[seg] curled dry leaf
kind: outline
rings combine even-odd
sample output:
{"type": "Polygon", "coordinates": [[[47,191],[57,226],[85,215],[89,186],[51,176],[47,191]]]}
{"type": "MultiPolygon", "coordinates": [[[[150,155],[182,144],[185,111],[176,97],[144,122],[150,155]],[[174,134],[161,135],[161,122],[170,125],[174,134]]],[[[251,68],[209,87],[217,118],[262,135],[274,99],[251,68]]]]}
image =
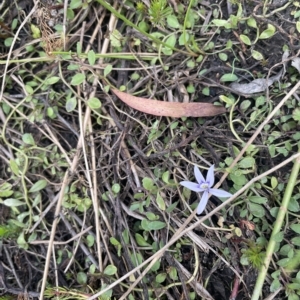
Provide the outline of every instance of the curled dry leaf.
{"type": "Polygon", "coordinates": [[[112,92],[122,101],[131,107],[142,112],[158,116],[163,116],[179,118],[180,117],[206,117],[218,115],[226,112],[226,108],[219,106],[215,106],[210,103],[189,103],[167,102],[163,101],[146,99],[147,98],[136,97],[126,93],[120,91],[116,89],[112,89],[112,92]]]}

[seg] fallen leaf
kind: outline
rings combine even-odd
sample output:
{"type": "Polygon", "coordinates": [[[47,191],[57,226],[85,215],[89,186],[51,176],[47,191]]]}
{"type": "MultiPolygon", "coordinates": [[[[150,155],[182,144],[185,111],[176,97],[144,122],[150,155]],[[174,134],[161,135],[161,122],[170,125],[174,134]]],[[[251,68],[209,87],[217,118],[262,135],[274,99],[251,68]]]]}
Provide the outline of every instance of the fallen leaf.
{"type": "Polygon", "coordinates": [[[158,116],[163,116],[179,118],[180,117],[206,117],[218,115],[226,112],[226,108],[219,106],[215,106],[210,103],[189,103],[169,102],[154,100],[138,97],[133,96],[115,89],[112,89],[112,92],[122,101],[131,107],[142,112],[158,116]]]}

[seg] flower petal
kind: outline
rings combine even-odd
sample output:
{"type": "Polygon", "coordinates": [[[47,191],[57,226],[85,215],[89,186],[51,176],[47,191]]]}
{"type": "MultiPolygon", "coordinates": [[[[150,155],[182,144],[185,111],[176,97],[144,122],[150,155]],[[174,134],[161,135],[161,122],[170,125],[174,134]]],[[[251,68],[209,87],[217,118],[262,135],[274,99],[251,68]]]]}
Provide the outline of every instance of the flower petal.
{"type": "Polygon", "coordinates": [[[193,191],[197,192],[201,192],[204,190],[200,188],[199,189],[199,185],[198,183],[194,183],[189,181],[183,181],[179,183],[181,184],[181,185],[193,191]]]}
{"type": "Polygon", "coordinates": [[[212,187],[214,184],[214,165],[212,165],[209,169],[207,174],[206,181],[207,182],[209,183],[209,187],[212,187]]]}
{"type": "Polygon", "coordinates": [[[231,193],[218,189],[209,189],[209,193],[210,193],[215,196],[223,198],[224,197],[231,197],[232,195],[231,193]]]}
{"type": "Polygon", "coordinates": [[[194,172],[196,180],[200,185],[202,183],[205,182],[205,180],[201,172],[197,166],[195,164],[194,168],[194,172]]]}
{"type": "Polygon", "coordinates": [[[204,210],[207,204],[208,200],[208,195],[209,195],[207,191],[205,191],[202,196],[199,204],[198,205],[197,210],[197,214],[201,214],[204,210]]]}

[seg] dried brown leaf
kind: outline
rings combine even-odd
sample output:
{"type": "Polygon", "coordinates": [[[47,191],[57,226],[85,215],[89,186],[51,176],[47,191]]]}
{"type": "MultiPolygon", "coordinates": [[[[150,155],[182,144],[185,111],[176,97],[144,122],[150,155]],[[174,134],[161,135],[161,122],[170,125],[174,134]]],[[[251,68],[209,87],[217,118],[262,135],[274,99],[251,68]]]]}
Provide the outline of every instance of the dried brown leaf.
{"type": "Polygon", "coordinates": [[[185,117],[206,117],[218,115],[226,112],[226,108],[219,106],[215,106],[210,103],[188,103],[168,102],[156,100],[152,100],[144,98],[138,97],[133,96],[115,89],[112,89],[112,92],[122,101],[131,107],[142,112],[153,115],[159,116],[176,117],[174,118],[185,117]]]}

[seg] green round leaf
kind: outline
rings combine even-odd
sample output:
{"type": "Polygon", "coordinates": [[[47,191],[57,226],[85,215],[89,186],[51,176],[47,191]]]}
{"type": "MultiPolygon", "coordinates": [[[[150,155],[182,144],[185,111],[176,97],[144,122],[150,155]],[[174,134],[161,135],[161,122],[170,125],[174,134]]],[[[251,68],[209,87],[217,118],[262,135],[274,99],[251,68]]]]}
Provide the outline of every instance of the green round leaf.
{"type": "Polygon", "coordinates": [[[171,47],[174,47],[176,43],[176,39],[177,41],[175,34],[170,35],[166,40],[165,43],[171,47]]]}
{"type": "Polygon", "coordinates": [[[79,85],[83,83],[86,77],[85,78],[85,74],[79,73],[73,76],[71,81],[71,85],[75,85],[75,86],[79,85]]]}
{"type": "Polygon", "coordinates": [[[60,80],[60,77],[56,76],[52,76],[52,77],[46,79],[45,82],[46,85],[52,85],[56,83],[60,80]]]}
{"type": "Polygon", "coordinates": [[[112,190],[114,194],[118,194],[119,193],[121,188],[119,184],[113,184],[112,189],[112,190]]]}
{"type": "Polygon", "coordinates": [[[300,224],[292,224],[290,227],[292,230],[299,234],[300,232],[300,224]]]}
{"type": "Polygon", "coordinates": [[[28,133],[26,133],[22,135],[22,138],[23,142],[29,145],[35,145],[35,142],[33,138],[32,134],[28,133]]]}
{"type": "Polygon", "coordinates": [[[94,97],[92,99],[91,97],[88,101],[88,106],[92,109],[98,109],[100,108],[102,104],[100,100],[98,98],[94,97]]]}
{"type": "Polygon", "coordinates": [[[109,275],[110,276],[116,274],[117,270],[117,268],[113,265],[109,265],[105,268],[104,273],[105,275],[109,275]]]}
{"type": "Polygon", "coordinates": [[[240,168],[253,168],[255,164],[255,159],[252,157],[246,157],[242,159],[238,164],[240,168]]]}
{"type": "Polygon", "coordinates": [[[180,25],[175,15],[168,15],[167,19],[167,23],[170,27],[175,28],[179,28],[180,25]]]}
{"type": "Polygon", "coordinates": [[[77,275],[77,282],[82,285],[86,285],[87,281],[87,274],[83,272],[78,272],[77,275]]]}
{"type": "Polygon", "coordinates": [[[252,203],[250,201],[249,206],[250,212],[256,217],[261,218],[265,215],[265,211],[263,207],[264,206],[262,206],[258,204],[252,203]]]}
{"type": "Polygon", "coordinates": [[[213,22],[211,23],[213,23],[217,26],[224,26],[228,24],[228,21],[227,20],[215,19],[211,21],[213,22]]]}
{"type": "Polygon", "coordinates": [[[250,17],[247,21],[247,25],[253,28],[257,28],[257,24],[255,19],[251,17],[251,19],[250,17]]]}
{"type": "Polygon", "coordinates": [[[228,55],[225,53],[219,53],[218,55],[221,60],[223,61],[227,61],[228,59],[228,55]]]}
{"type": "Polygon", "coordinates": [[[189,41],[190,36],[186,31],[185,34],[182,33],[179,38],[178,42],[180,46],[182,46],[189,41]]]}
{"type": "Polygon", "coordinates": [[[292,116],[293,114],[293,119],[296,121],[300,121],[300,109],[299,108],[295,108],[297,109],[294,109],[293,113],[292,116]]]}
{"type": "Polygon", "coordinates": [[[255,50],[252,50],[252,54],[251,52],[253,58],[257,60],[263,60],[264,57],[263,56],[261,53],[255,50]]]}
{"type": "Polygon", "coordinates": [[[72,97],[72,98],[67,99],[65,107],[67,112],[71,112],[75,109],[77,105],[77,101],[76,97],[72,97]]]}
{"type": "Polygon", "coordinates": [[[165,222],[157,221],[153,221],[147,226],[151,229],[149,230],[159,230],[166,227],[166,223],[165,222]]]}
{"type": "Polygon", "coordinates": [[[169,277],[174,281],[178,280],[178,278],[177,271],[175,267],[171,266],[169,269],[169,277]]]}
{"type": "Polygon", "coordinates": [[[262,32],[259,36],[259,39],[267,39],[271,37],[275,34],[276,29],[273,25],[269,24],[268,23],[268,28],[262,32]]]}
{"type": "Polygon", "coordinates": [[[241,33],[240,38],[243,42],[245,44],[251,46],[252,42],[251,44],[251,41],[248,36],[242,34],[241,33]]]}
{"type": "Polygon", "coordinates": [[[143,186],[146,190],[151,191],[154,187],[154,183],[152,179],[147,177],[143,178],[142,182],[143,186]]]}
{"type": "Polygon", "coordinates": [[[82,6],[82,0],[71,0],[70,4],[70,8],[72,9],[76,9],[82,6]]]}
{"type": "Polygon", "coordinates": [[[157,283],[161,283],[164,282],[167,276],[167,274],[165,273],[161,273],[157,275],[155,280],[157,283]]]}
{"type": "Polygon", "coordinates": [[[227,74],[225,74],[221,76],[220,81],[223,82],[233,82],[238,80],[238,78],[235,74],[229,73],[227,74]]]}

